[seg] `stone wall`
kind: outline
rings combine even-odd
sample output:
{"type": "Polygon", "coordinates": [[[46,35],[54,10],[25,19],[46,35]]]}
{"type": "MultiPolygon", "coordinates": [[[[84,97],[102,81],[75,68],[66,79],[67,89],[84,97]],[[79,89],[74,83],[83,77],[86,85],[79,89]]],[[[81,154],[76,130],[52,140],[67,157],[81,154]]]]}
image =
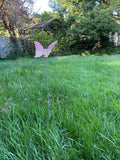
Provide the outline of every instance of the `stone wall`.
{"type": "Polygon", "coordinates": [[[0,35],[0,58],[6,58],[8,54],[9,54],[11,49],[10,44],[10,38],[5,36],[0,35]]]}
{"type": "MultiPolygon", "coordinates": [[[[10,38],[5,36],[0,35],[0,57],[1,59],[5,58],[9,55],[11,50],[12,50],[12,46],[13,46],[10,42],[10,38]]],[[[36,50],[34,48],[34,44],[32,40],[30,39],[26,39],[25,42],[25,46],[24,44],[24,40],[21,38],[22,39],[18,38],[17,39],[17,44],[21,50],[22,51],[24,52],[25,50],[25,53],[30,55],[34,54],[34,50],[36,50]]]]}

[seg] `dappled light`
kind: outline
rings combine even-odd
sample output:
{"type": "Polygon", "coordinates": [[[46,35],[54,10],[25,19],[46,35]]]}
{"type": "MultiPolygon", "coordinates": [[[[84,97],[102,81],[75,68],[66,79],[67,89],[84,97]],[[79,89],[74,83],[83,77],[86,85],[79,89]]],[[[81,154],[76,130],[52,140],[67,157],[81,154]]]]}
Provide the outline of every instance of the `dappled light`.
{"type": "Polygon", "coordinates": [[[120,61],[115,61],[111,62],[104,63],[106,64],[111,65],[118,65],[119,66],[120,65],[120,61]]]}

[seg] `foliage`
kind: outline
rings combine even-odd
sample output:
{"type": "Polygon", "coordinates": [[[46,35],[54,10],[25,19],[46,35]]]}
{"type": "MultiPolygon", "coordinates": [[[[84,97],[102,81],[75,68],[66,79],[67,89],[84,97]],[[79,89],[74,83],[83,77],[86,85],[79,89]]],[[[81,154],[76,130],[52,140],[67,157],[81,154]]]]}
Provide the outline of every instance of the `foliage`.
{"type": "MultiPolygon", "coordinates": [[[[106,54],[111,55],[120,54],[120,46],[119,45],[117,46],[110,45],[106,47],[95,51],[101,53],[102,55],[108,53],[106,54]]],[[[94,53],[95,53],[95,52],[94,51],[94,53]]]]}
{"type": "MultiPolygon", "coordinates": [[[[0,2],[0,21],[2,21],[2,24],[3,22],[5,28],[8,32],[10,36],[11,38],[12,36],[11,42],[13,38],[17,37],[16,34],[15,28],[20,29],[22,26],[23,28],[24,23],[28,23],[30,22],[29,11],[31,7],[32,5],[33,7],[34,0],[9,0],[11,1],[5,0],[0,0],[1,4],[0,2]],[[29,7],[27,6],[28,4],[29,6],[29,7]]],[[[17,43],[13,41],[14,45],[15,44],[17,43]]]]}
{"type": "Polygon", "coordinates": [[[40,18],[41,21],[45,21],[51,19],[52,19],[53,15],[52,12],[48,11],[49,12],[45,11],[44,12],[40,14],[36,13],[34,15],[35,17],[40,18]]]}
{"type": "Polygon", "coordinates": [[[4,26],[2,22],[0,22],[0,35],[8,36],[7,35],[7,34],[4,26]]]}
{"type": "Polygon", "coordinates": [[[111,13],[106,12],[106,10],[102,11],[101,15],[99,10],[94,10],[96,11],[91,11],[91,13],[87,14],[87,16],[83,18],[80,19],[80,22],[76,23],[74,23],[72,28],[70,32],[74,38],[78,40],[79,38],[79,43],[86,41],[84,42],[86,42],[83,47],[85,48],[87,46],[88,49],[93,48],[98,41],[100,42],[101,47],[104,47],[108,45],[109,41],[109,32],[116,33],[114,32],[119,32],[120,27],[119,24],[118,25],[112,16],[111,18],[111,13]]]}
{"type": "Polygon", "coordinates": [[[45,59],[42,58],[38,59],[23,58],[15,61],[7,61],[7,64],[0,64],[1,71],[0,78],[0,147],[0,159],[23,160],[36,160],[40,159],[45,160],[84,160],[119,160],[120,158],[120,116],[120,86],[119,88],[120,80],[120,56],[104,56],[100,57],[92,56],[87,57],[77,56],[67,56],[65,57],[60,57],[48,58],[48,73],[50,108],[50,125],[48,122],[47,105],[46,100],[45,63],[45,59]]]}
{"type": "Polygon", "coordinates": [[[16,58],[21,57],[25,56],[25,54],[21,49],[18,44],[16,45],[15,45],[11,43],[10,43],[9,47],[10,49],[11,47],[10,52],[7,57],[9,59],[18,59],[16,58]]]}
{"type": "Polygon", "coordinates": [[[107,0],[101,1],[97,1],[89,0],[85,1],[79,0],[81,1],[75,0],[69,0],[71,1],[65,0],[50,0],[50,6],[53,7],[54,11],[59,14],[59,18],[61,19],[61,17],[63,22],[66,26],[66,39],[68,39],[69,43],[69,47],[71,51],[76,53],[81,49],[86,49],[90,50],[98,48],[103,48],[109,46],[109,32],[115,33],[120,31],[120,27],[119,23],[118,23],[120,19],[119,14],[119,9],[120,9],[118,0],[112,1],[114,0],[108,1],[107,0]],[[71,36],[70,41],[69,40],[69,36],[70,38],[71,36]],[[98,46],[96,45],[99,44],[98,46]]]}

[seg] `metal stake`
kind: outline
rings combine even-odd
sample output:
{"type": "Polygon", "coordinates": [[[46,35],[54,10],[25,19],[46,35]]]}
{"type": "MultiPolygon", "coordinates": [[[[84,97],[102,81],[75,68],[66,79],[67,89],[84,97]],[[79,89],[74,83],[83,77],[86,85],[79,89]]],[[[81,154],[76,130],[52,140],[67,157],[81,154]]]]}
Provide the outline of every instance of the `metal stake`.
{"type": "Polygon", "coordinates": [[[48,110],[48,121],[50,124],[50,115],[49,102],[49,92],[48,85],[48,81],[47,68],[47,57],[46,59],[46,86],[47,94],[47,98],[48,110]]]}
{"type": "MultiPolygon", "coordinates": [[[[50,115],[49,102],[49,93],[48,86],[48,82],[47,69],[47,57],[46,60],[46,87],[47,93],[47,97],[48,111],[48,121],[50,125],[50,115]]],[[[44,27],[42,27],[42,33],[44,36],[44,27]]]]}

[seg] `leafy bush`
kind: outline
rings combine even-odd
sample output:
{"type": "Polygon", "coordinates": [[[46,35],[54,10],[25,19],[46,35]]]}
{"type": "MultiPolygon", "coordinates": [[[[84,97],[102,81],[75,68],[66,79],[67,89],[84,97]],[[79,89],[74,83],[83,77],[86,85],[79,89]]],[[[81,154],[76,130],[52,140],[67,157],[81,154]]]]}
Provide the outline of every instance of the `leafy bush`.
{"type": "Polygon", "coordinates": [[[10,51],[9,55],[6,57],[9,59],[17,59],[17,58],[25,55],[25,54],[18,45],[10,44],[10,48],[12,48],[10,51]]]}
{"type": "Polygon", "coordinates": [[[93,54],[100,55],[105,55],[103,54],[111,55],[120,54],[120,46],[119,45],[117,46],[114,45],[114,43],[110,42],[109,41],[108,45],[107,45],[104,47],[100,48],[96,48],[93,52],[93,54]]]}

